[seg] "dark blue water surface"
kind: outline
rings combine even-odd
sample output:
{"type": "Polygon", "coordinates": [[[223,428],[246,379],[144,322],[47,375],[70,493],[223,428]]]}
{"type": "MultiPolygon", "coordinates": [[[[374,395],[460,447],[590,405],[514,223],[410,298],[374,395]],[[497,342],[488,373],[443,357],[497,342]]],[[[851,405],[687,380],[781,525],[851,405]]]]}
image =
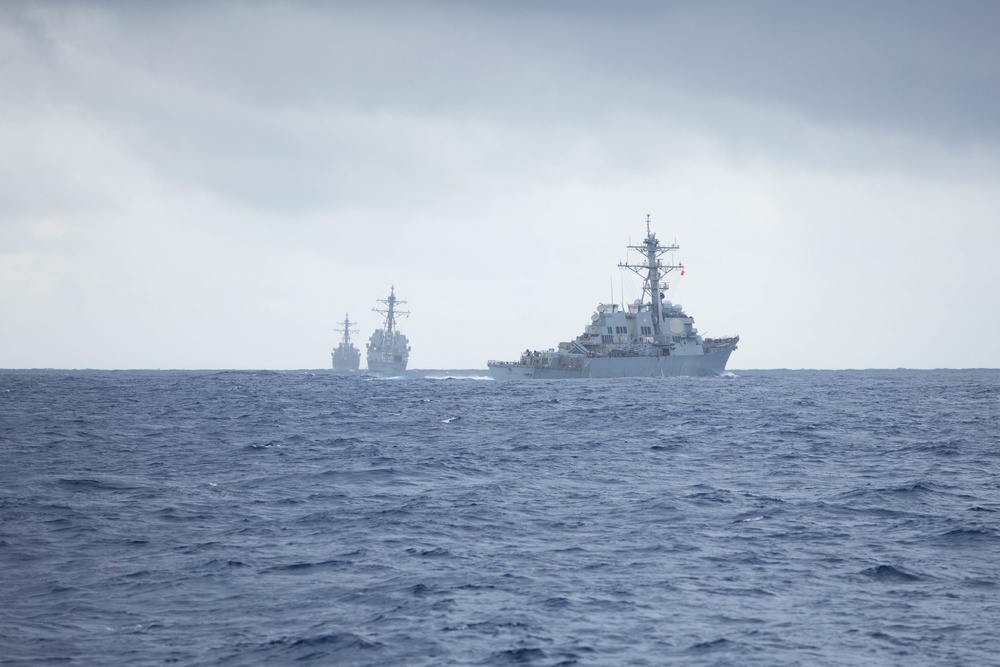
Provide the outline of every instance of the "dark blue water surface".
{"type": "Polygon", "coordinates": [[[471,378],[378,379],[317,372],[191,372],[0,371],[0,660],[3,664],[366,665],[979,665],[1000,663],[1000,371],[737,372],[733,377],[503,383],[471,378]]]}

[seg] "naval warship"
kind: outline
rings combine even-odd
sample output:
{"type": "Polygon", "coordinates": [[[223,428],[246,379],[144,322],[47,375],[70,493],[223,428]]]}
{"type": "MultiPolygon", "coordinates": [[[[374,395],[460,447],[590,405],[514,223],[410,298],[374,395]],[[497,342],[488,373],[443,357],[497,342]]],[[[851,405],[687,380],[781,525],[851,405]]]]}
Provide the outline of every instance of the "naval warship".
{"type": "Polygon", "coordinates": [[[674,270],[683,273],[683,264],[664,264],[660,257],[665,253],[680,249],[676,244],[662,245],[653,232],[647,215],[647,235],[641,244],[626,247],[641,252],[642,263],[619,262],[619,267],[630,269],[644,278],[643,297],[624,308],[614,304],[599,304],[582,334],[571,341],[559,343],[557,348],[544,351],[525,350],[518,361],[488,361],[489,374],[496,379],[545,379],[689,376],[710,376],[723,374],[731,353],[737,348],[739,337],[703,338],[695,327],[693,318],[686,314],[680,305],[664,299],[668,284],[663,278],[674,270]]]}
{"type": "Polygon", "coordinates": [[[358,333],[358,330],[351,328],[353,324],[345,314],[345,319],[342,324],[342,328],[334,329],[343,333],[343,337],[338,345],[331,353],[333,370],[338,371],[358,371],[360,364],[360,352],[356,346],[351,342],[350,333],[358,333]]]}
{"type": "Polygon", "coordinates": [[[384,308],[377,307],[372,310],[385,315],[384,325],[372,334],[367,345],[367,369],[371,372],[399,374],[406,370],[410,350],[408,339],[396,329],[395,319],[397,315],[409,315],[409,311],[397,311],[397,305],[407,303],[396,298],[393,285],[388,299],[377,299],[379,303],[385,304],[384,308]]]}

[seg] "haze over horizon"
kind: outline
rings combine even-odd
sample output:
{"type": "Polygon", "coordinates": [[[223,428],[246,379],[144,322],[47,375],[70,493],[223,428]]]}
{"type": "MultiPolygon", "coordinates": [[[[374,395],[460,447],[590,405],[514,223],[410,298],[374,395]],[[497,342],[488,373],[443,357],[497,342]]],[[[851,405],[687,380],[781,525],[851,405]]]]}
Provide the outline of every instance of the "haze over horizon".
{"type": "Polygon", "coordinates": [[[14,0],[0,5],[0,368],[326,369],[345,313],[360,324],[359,348],[381,321],[371,310],[393,285],[411,314],[399,324],[412,343],[411,369],[485,368],[487,359],[514,359],[524,348],[546,349],[580,334],[599,302],[632,301],[640,290],[633,274],[617,269],[628,244],[644,236],[647,213],[660,240],[677,241],[685,276],[672,275],[667,298],[684,306],[705,336],[741,335],[728,368],[998,368],[1000,208],[1000,4],[989,2],[577,2],[468,4],[448,2],[47,2],[14,0]]]}

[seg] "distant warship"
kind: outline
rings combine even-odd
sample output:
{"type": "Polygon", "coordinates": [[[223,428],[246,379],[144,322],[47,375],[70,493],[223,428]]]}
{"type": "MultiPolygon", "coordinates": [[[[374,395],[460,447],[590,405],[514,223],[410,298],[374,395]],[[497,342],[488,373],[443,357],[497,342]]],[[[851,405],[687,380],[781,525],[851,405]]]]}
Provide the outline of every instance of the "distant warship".
{"type": "Polygon", "coordinates": [[[673,270],[683,271],[682,264],[665,264],[659,259],[664,253],[680,249],[676,244],[662,246],[650,229],[650,221],[647,215],[647,235],[642,244],[626,246],[640,252],[644,258],[641,264],[619,263],[619,267],[630,269],[644,278],[643,297],[624,308],[616,304],[599,304],[583,334],[571,341],[559,343],[557,348],[544,351],[525,350],[518,361],[488,361],[489,374],[496,379],[538,379],[688,376],[722,375],[731,354],[736,348],[740,337],[702,338],[694,326],[694,320],[683,311],[682,307],[665,299],[668,284],[662,279],[673,270]]]}
{"type": "Polygon", "coordinates": [[[360,351],[352,343],[350,337],[350,333],[358,333],[358,330],[351,328],[354,323],[350,322],[346,314],[345,319],[342,324],[342,328],[334,329],[343,333],[343,337],[339,344],[331,353],[333,370],[338,371],[358,371],[360,364],[360,351]]]}
{"type": "Polygon", "coordinates": [[[393,285],[388,299],[377,299],[379,303],[386,304],[385,308],[373,307],[373,311],[386,315],[383,327],[375,331],[370,338],[367,347],[367,366],[369,371],[374,372],[399,374],[406,370],[410,350],[408,339],[396,329],[395,319],[397,315],[409,315],[408,311],[396,311],[396,305],[407,303],[396,298],[393,285]]]}

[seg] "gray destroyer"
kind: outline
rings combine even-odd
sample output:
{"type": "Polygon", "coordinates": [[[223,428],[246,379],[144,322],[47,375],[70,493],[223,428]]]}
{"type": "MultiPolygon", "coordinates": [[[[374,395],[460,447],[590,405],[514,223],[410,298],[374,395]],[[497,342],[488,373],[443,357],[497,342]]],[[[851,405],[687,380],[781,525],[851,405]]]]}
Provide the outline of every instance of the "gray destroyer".
{"type": "Polygon", "coordinates": [[[410,349],[407,337],[399,332],[396,327],[396,315],[409,315],[409,311],[399,311],[396,306],[407,302],[396,299],[393,285],[388,299],[377,299],[379,303],[385,304],[384,308],[377,307],[372,310],[385,315],[383,327],[375,331],[370,338],[367,347],[367,367],[369,372],[399,374],[406,370],[410,349]]]}
{"type": "Polygon", "coordinates": [[[571,341],[559,343],[557,348],[544,351],[525,350],[518,361],[488,361],[488,371],[492,377],[503,380],[688,376],[715,376],[723,373],[731,353],[736,349],[740,337],[703,338],[694,326],[694,319],[685,313],[681,306],[664,299],[668,285],[663,279],[672,271],[683,271],[683,264],[664,264],[660,258],[664,253],[680,249],[676,244],[662,245],[650,230],[649,216],[646,217],[647,235],[641,244],[626,246],[641,253],[643,261],[637,264],[621,262],[618,267],[630,269],[644,278],[643,295],[626,308],[615,304],[600,304],[582,334],[571,341]]]}
{"type": "Polygon", "coordinates": [[[331,352],[333,370],[338,371],[358,371],[360,364],[360,352],[356,346],[351,342],[350,333],[358,333],[358,330],[352,328],[352,323],[346,314],[345,319],[342,324],[342,328],[337,328],[336,331],[343,333],[343,336],[337,347],[331,352]]]}

